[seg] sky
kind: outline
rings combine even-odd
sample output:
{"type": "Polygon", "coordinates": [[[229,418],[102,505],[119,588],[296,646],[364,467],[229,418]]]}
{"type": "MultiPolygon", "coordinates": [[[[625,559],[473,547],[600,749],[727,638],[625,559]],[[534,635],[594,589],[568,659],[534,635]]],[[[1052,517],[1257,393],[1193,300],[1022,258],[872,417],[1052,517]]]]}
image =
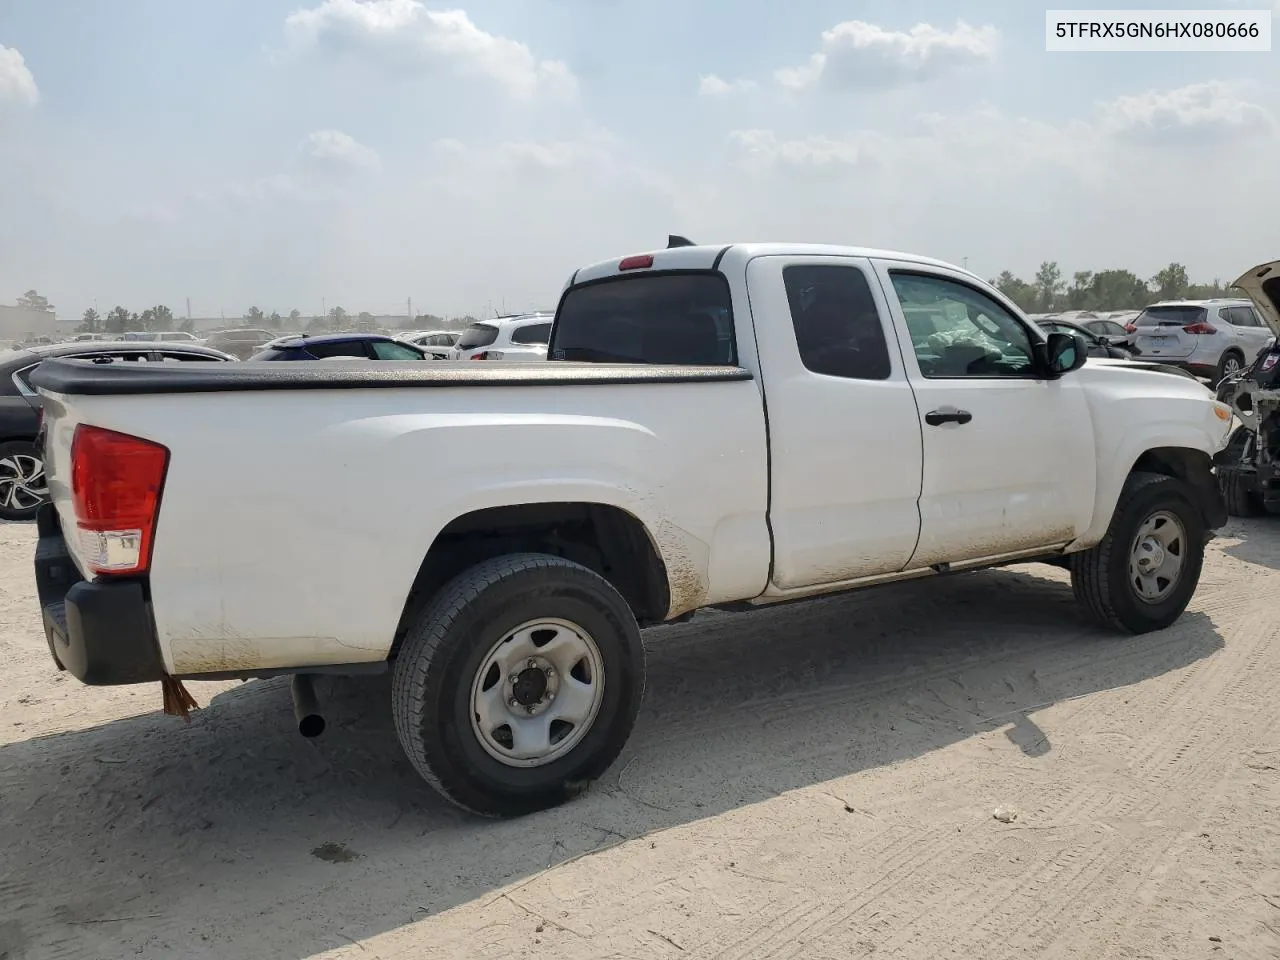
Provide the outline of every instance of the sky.
{"type": "MultiPolygon", "coordinates": [[[[1006,269],[1029,278],[1044,259],[1072,272],[1124,266],[1147,278],[1172,260],[1185,264],[1194,280],[1232,279],[1249,266],[1279,257],[1280,53],[1045,53],[1044,7],[1021,0],[465,0],[4,0],[0,5],[0,304],[36,287],[68,318],[90,307],[170,305],[177,314],[238,316],[251,307],[310,315],[336,305],[358,312],[455,314],[553,306],[567,277],[580,265],[663,246],[670,232],[708,243],[759,241],[825,242],[905,250],[959,263],[989,278],[1006,269]]],[[[1280,0],[1200,0],[1194,8],[1280,8],[1280,0]]],[[[1155,6],[1093,2],[1093,8],[1155,6]]]]}

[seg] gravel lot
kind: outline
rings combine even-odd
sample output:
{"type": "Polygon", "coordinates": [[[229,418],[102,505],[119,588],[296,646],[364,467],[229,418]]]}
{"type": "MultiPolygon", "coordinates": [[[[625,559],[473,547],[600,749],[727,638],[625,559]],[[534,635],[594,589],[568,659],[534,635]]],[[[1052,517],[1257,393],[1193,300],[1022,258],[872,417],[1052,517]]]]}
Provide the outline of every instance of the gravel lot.
{"type": "Polygon", "coordinates": [[[1280,953],[1280,521],[1235,521],[1211,547],[1200,592],[1181,622],[1162,634],[1125,639],[1096,631],[1079,617],[1063,572],[1033,565],[910,584],[745,615],[711,615],[648,633],[650,685],[640,722],[625,756],[584,799],[518,822],[480,822],[446,808],[409,770],[390,726],[386,682],[340,682],[323,689],[331,727],[317,742],[296,736],[285,681],[189,685],[203,707],[188,726],[161,714],[159,686],[94,690],[55,673],[39,627],[30,565],[34,527],[0,526],[0,812],[0,960],[36,958],[605,958],[973,958],[1277,958],[1280,953]]]}

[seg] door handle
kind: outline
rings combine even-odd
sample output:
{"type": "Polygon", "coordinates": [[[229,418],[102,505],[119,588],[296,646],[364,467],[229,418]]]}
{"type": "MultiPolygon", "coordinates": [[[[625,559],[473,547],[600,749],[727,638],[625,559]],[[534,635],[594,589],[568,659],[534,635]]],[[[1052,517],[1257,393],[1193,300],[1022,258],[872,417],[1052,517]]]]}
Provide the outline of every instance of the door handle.
{"type": "Polygon", "coordinates": [[[932,426],[939,426],[947,423],[966,424],[972,420],[972,414],[968,411],[953,409],[938,409],[925,414],[925,422],[932,426]]]}

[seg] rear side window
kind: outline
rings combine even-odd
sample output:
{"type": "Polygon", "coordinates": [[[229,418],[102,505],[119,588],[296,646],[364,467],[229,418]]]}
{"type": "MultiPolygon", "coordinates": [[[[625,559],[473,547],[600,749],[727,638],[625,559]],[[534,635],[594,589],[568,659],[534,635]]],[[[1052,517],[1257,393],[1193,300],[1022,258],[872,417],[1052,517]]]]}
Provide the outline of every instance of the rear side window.
{"type": "Polygon", "coordinates": [[[405,345],[387,341],[372,341],[370,345],[376,359],[392,361],[422,360],[423,356],[420,352],[405,345]]]}
{"type": "Polygon", "coordinates": [[[1206,315],[1206,310],[1201,307],[1189,305],[1185,306],[1165,306],[1151,307],[1144,309],[1134,321],[1135,325],[1139,327],[1180,326],[1204,322],[1206,315]]]}
{"type": "Polygon", "coordinates": [[[551,322],[536,324],[532,324],[515,329],[511,335],[511,342],[518,344],[547,344],[549,340],[551,331],[551,322]]]}
{"type": "Polygon", "coordinates": [[[324,359],[336,357],[354,357],[364,359],[369,359],[369,353],[364,342],[360,341],[340,341],[309,344],[305,349],[307,353],[318,359],[324,359]]]}
{"type": "Polygon", "coordinates": [[[875,380],[887,379],[892,371],[882,322],[863,271],[850,265],[796,265],[783,268],[783,277],[799,352],[804,366],[812,372],[841,378],[875,380]]]}
{"type": "Polygon", "coordinates": [[[1250,307],[1244,306],[1224,308],[1222,313],[1227,322],[1234,326],[1256,328],[1261,326],[1250,307]]]}
{"type": "Polygon", "coordinates": [[[489,346],[497,340],[498,328],[488,324],[473,324],[463,332],[456,345],[460,349],[469,350],[489,346]]]}
{"type": "Polygon", "coordinates": [[[592,283],[568,290],[555,320],[550,360],[652,364],[733,365],[737,363],[730,291],[725,277],[717,272],[638,275],[592,283]]]}

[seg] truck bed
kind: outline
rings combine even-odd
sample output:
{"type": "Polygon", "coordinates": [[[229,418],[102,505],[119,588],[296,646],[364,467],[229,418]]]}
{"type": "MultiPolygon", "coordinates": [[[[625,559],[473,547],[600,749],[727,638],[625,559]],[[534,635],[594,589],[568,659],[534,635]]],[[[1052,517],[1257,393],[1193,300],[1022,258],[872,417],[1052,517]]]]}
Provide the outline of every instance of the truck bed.
{"type": "Polygon", "coordinates": [[[542,384],[565,386],[734,381],[753,379],[749,371],[740,367],[720,366],[613,364],[561,361],[541,363],[472,363],[367,361],[362,363],[293,362],[144,364],[96,364],[91,361],[49,359],[39,366],[32,379],[35,386],[60,395],[96,396],[332,389],[417,388],[479,386],[530,386],[542,384]]]}

